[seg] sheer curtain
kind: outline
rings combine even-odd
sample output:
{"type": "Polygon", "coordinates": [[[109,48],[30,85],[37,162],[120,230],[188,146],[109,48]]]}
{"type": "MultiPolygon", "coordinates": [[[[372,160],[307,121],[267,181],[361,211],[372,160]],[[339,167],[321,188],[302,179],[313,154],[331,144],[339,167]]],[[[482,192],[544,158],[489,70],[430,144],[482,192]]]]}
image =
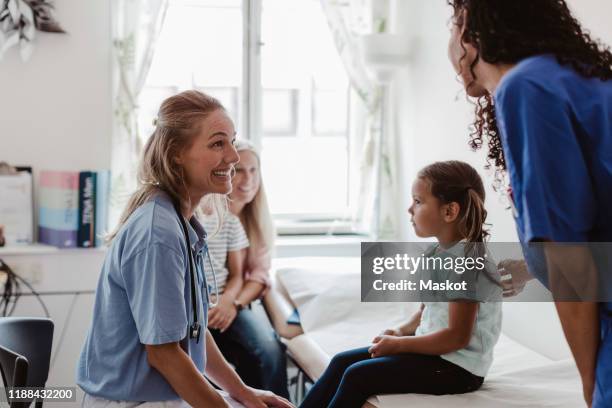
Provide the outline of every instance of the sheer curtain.
{"type": "Polygon", "coordinates": [[[350,199],[356,230],[370,233],[377,239],[393,239],[397,237],[397,219],[398,209],[397,186],[398,166],[394,120],[391,114],[393,99],[388,87],[377,83],[369,77],[361,55],[359,35],[372,31],[371,7],[368,2],[358,1],[340,1],[321,0],[322,7],[326,16],[336,47],[345,67],[351,83],[351,117],[349,141],[350,151],[350,199]]]}
{"type": "Polygon", "coordinates": [[[138,97],[145,83],[150,68],[157,39],[161,30],[168,5],[168,0],[112,0],[113,25],[112,29],[113,53],[113,124],[112,147],[112,183],[110,217],[109,225],[114,226],[130,195],[136,186],[136,168],[142,147],[138,133],[138,97]]]}

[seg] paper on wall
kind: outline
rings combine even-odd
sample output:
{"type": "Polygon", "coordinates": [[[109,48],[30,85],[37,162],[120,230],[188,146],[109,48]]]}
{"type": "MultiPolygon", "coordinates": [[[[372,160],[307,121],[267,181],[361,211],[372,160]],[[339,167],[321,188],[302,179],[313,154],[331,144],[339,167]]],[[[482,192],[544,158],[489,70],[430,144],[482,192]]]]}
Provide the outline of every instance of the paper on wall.
{"type": "Polygon", "coordinates": [[[32,190],[32,175],[28,172],[20,172],[14,175],[0,175],[0,225],[5,225],[4,232],[7,245],[14,244],[29,244],[33,242],[33,213],[32,190]]]}

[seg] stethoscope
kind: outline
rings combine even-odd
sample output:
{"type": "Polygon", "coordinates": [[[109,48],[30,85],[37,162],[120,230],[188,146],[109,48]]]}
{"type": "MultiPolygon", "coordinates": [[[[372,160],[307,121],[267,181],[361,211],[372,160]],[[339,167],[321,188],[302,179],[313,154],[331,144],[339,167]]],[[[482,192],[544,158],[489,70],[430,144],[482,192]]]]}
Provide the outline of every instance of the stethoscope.
{"type": "MultiPolygon", "coordinates": [[[[174,207],[182,227],[189,255],[189,267],[191,287],[191,294],[193,314],[193,321],[188,328],[189,335],[191,339],[196,339],[196,343],[199,343],[201,328],[198,319],[197,294],[194,262],[194,258],[190,241],[188,229],[185,220],[180,211],[179,206],[176,202],[174,207]]],[[[206,286],[206,297],[208,308],[215,308],[218,304],[219,294],[216,276],[209,250],[206,244],[206,254],[213,277],[214,287],[214,301],[211,301],[209,294],[208,285],[204,276],[203,278],[206,286]]]]}

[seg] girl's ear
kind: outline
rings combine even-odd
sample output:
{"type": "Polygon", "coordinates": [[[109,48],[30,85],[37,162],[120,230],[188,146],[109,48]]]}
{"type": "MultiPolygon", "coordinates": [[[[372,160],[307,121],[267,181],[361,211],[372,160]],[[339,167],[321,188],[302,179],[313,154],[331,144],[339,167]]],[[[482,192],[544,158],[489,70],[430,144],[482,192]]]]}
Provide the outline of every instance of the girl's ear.
{"type": "Polygon", "coordinates": [[[450,223],[454,222],[458,218],[460,210],[460,205],[456,202],[452,202],[442,206],[442,214],[443,218],[446,223],[450,223]]]}

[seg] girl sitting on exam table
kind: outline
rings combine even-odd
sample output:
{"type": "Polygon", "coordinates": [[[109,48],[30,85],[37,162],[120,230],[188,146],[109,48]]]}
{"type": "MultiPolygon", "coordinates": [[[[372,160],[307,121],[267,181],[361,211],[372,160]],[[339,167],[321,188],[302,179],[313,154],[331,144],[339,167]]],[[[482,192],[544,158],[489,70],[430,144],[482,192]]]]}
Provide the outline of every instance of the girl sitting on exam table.
{"type": "MultiPolygon", "coordinates": [[[[273,246],[274,229],[261,179],[259,155],[251,144],[245,141],[237,141],[235,146],[241,160],[235,165],[235,174],[232,179],[232,191],[229,197],[229,211],[225,216],[220,228],[217,232],[217,219],[213,216],[203,216],[203,223],[209,234],[208,245],[215,268],[220,297],[218,306],[210,310],[208,327],[223,355],[235,368],[242,380],[248,385],[267,390],[288,398],[286,357],[284,345],[280,342],[265,315],[252,311],[249,304],[264,295],[271,284],[268,275],[270,264],[270,253],[273,246]]],[[[208,286],[215,287],[211,274],[207,273],[208,286]]]]}
{"type": "MultiPolygon", "coordinates": [[[[305,408],[325,407],[360,408],[371,395],[409,393],[433,394],[437,395],[467,393],[479,389],[492,362],[493,350],[501,331],[501,302],[484,302],[481,294],[487,292],[486,288],[478,287],[469,294],[446,294],[446,301],[425,301],[409,322],[397,329],[390,329],[374,338],[371,346],[340,353],[333,358],[324,373],[311,389],[300,407],[305,408]]],[[[435,237],[438,241],[425,256],[433,257],[462,248],[483,247],[488,234],[484,229],[487,213],[484,207],[485,193],[482,181],[475,169],[463,162],[447,161],[432,164],[420,171],[412,187],[413,203],[409,209],[416,234],[421,237],[435,237]]],[[[500,289],[498,300],[502,293],[490,262],[483,272],[488,279],[475,279],[472,284],[500,289]]],[[[452,269],[449,275],[458,275],[452,269]]]]}

